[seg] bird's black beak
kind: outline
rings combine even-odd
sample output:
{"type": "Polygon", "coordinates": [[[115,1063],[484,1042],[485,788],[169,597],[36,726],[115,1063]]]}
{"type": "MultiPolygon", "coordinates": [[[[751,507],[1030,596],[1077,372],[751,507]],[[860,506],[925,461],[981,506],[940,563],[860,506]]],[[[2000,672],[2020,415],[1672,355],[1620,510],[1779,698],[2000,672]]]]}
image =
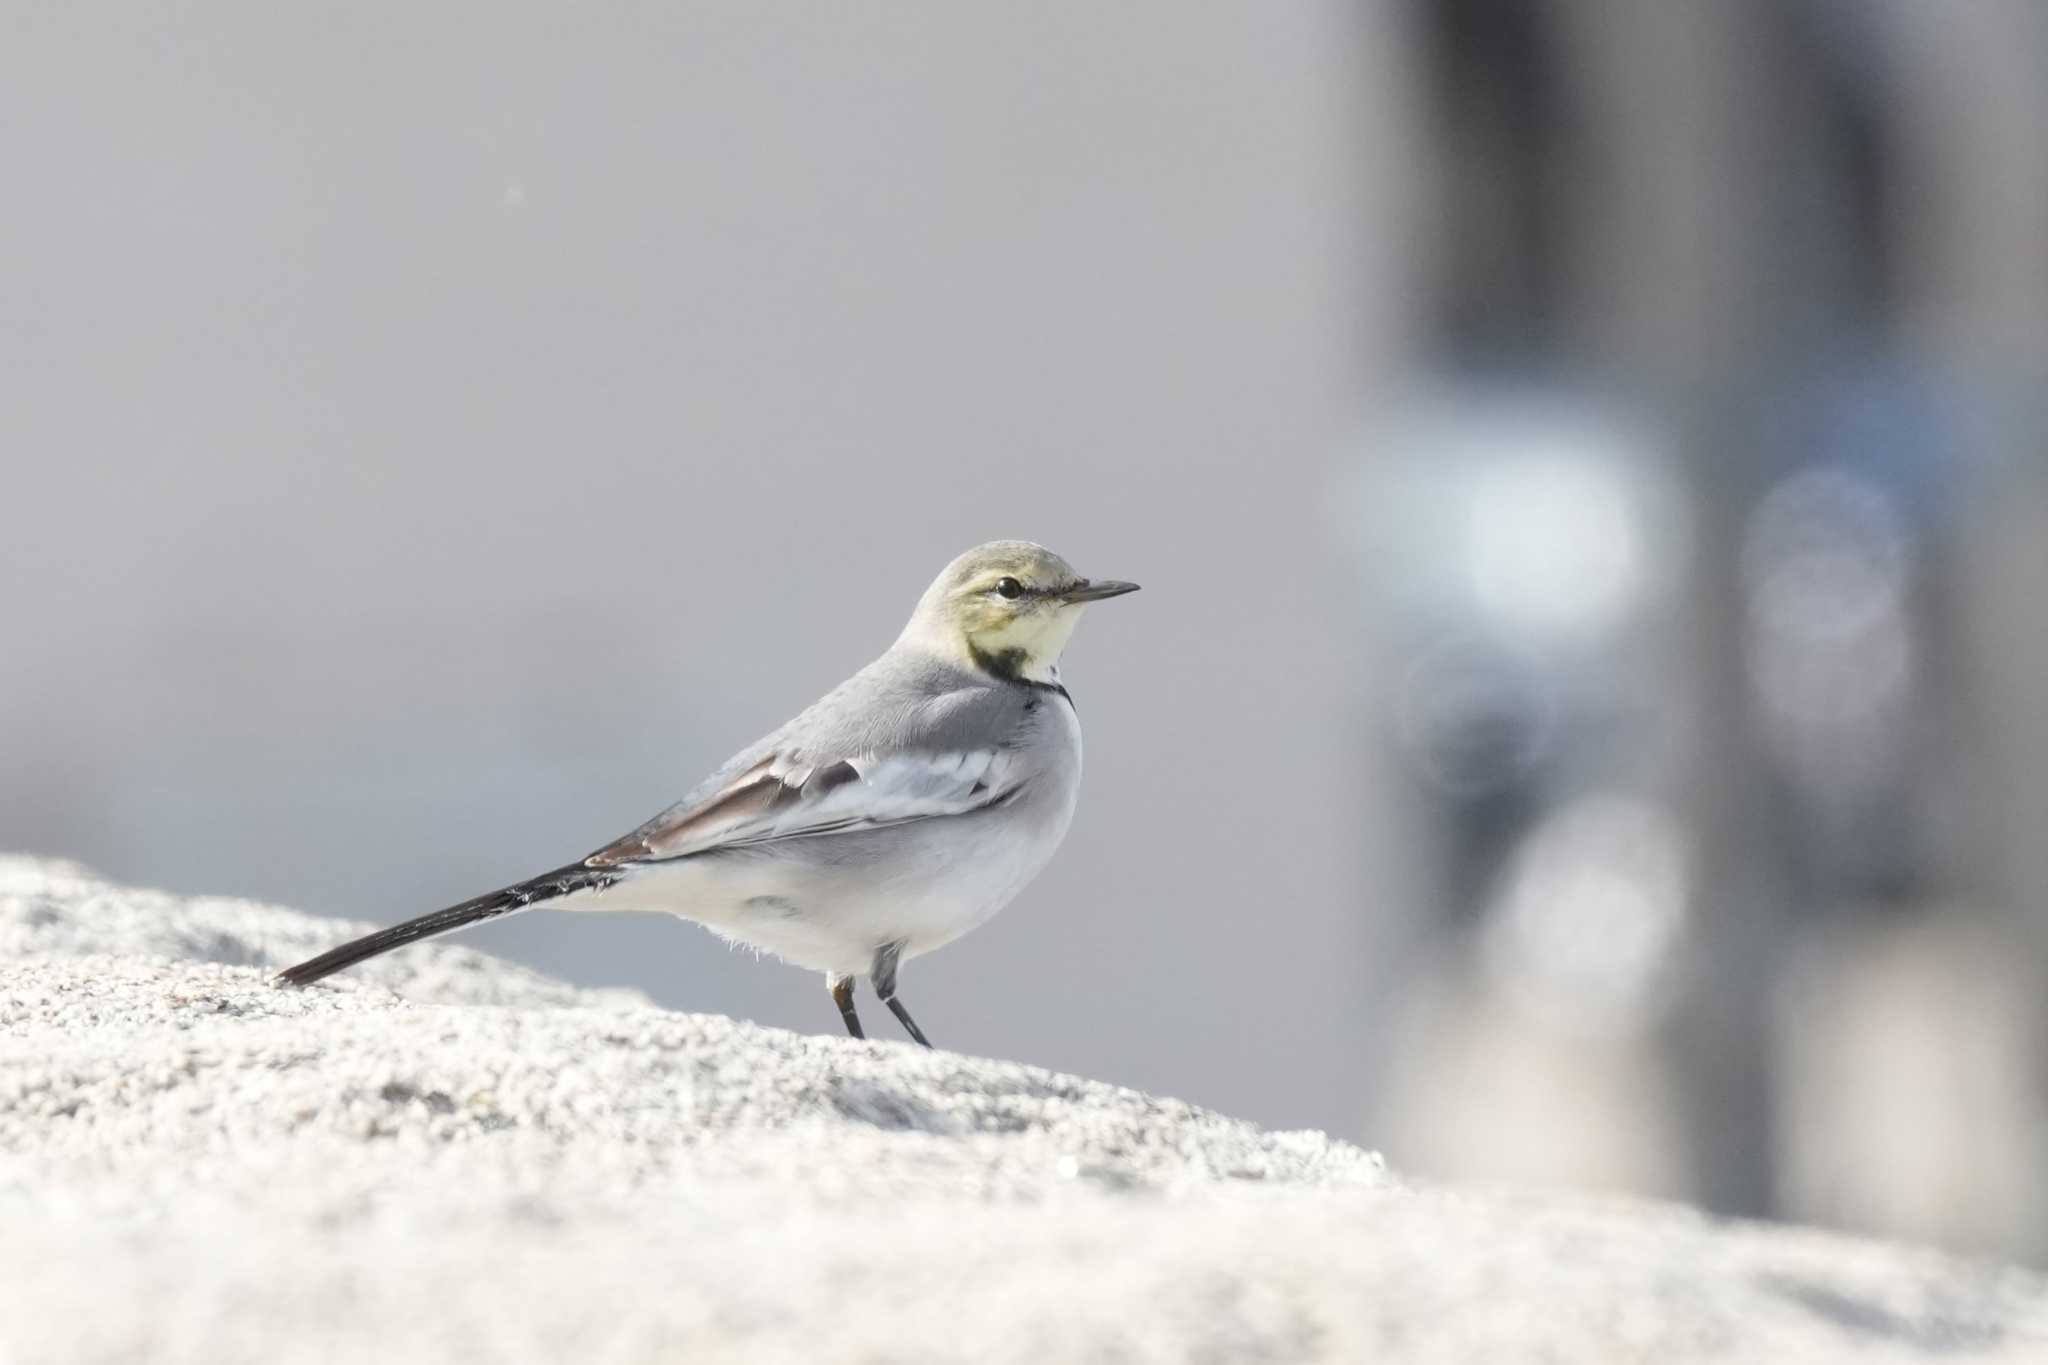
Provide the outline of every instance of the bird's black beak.
{"type": "Polygon", "coordinates": [[[1140,585],[1134,583],[1114,580],[1087,581],[1060,594],[1063,600],[1069,603],[1085,603],[1119,596],[1137,591],[1140,585]]]}

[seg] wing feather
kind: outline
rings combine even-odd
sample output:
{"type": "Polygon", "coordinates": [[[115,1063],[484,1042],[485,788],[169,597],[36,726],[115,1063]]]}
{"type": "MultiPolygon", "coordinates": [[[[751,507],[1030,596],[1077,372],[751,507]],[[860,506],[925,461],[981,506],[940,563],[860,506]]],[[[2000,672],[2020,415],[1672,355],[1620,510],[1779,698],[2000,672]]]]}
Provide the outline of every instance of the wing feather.
{"type": "Polygon", "coordinates": [[[808,762],[787,754],[772,754],[748,767],[706,796],[680,804],[585,860],[591,867],[665,860],[780,840],[880,828],[912,821],[966,815],[1014,797],[1024,776],[1010,751],[988,748],[856,755],[832,761],[808,762]]]}

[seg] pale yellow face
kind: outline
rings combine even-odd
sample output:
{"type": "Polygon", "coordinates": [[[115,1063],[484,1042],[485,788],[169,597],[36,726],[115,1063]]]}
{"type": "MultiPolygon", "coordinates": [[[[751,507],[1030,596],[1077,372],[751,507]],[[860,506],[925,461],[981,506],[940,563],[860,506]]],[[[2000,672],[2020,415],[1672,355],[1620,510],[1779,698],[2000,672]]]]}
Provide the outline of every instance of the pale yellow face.
{"type": "Polygon", "coordinates": [[[927,643],[989,671],[1039,681],[1048,680],[1087,603],[1134,590],[1136,585],[1085,580],[1063,559],[1040,545],[1019,541],[1000,541],[977,547],[954,561],[928,589],[911,624],[927,643]]]}

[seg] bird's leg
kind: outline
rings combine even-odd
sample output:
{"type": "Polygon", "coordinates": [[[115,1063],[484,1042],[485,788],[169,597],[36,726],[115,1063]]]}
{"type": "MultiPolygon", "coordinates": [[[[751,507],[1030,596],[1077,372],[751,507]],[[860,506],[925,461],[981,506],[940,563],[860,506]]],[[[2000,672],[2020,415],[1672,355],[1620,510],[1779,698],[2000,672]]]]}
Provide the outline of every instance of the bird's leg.
{"type": "Polygon", "coordinates": [[[854,1039],[864,1039],[864,1033],[856,1012],[853,993],[854,977],[828,974],[827,979],[828,989],[835,1004],[839,1009],[848,1032],[854,1039]]]}
{"type": "Polygon", "coordinates": [[[877,950],[870,972],[871,981],[877,994],[899,1020],[916,1043],[928,1049],[933,1047],[896,995],[896,974],[903,943],[899,941],[884,946],[877,950]]]}
{"type": "Polygon", "coordinates": [[[892,995],[885,1002],[899,1020],[916,1043],[928,1049],[933,1047],[900,1000],[892,995]]]}

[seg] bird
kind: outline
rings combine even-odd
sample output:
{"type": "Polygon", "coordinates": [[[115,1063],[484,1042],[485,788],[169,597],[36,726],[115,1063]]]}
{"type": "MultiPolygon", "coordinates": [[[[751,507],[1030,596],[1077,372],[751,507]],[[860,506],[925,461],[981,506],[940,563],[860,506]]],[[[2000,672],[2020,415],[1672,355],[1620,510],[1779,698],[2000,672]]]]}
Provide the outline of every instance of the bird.
{"type": "Polygon", "coordinates": [[[998,540],[968,550],[938,573],[890,648],[780,728],[735,755],[674,805],[578,861],[351,941],[278,973],[277,984],[299,987],[391,950],[531,909],[628,909],[671,913],[737,943],[822,974],[848,1035],[864,1038],[853,987],[862,975],[916,1044],[932,1047],[897,992],[900,967],[989,921],[1047,865],[1072,823],[1082,771],[1081,727],[1058,662],[1087,605],[1136,591],[1136,583],[1083,578],[1067,561],[1035,542],[998,540]]]}

